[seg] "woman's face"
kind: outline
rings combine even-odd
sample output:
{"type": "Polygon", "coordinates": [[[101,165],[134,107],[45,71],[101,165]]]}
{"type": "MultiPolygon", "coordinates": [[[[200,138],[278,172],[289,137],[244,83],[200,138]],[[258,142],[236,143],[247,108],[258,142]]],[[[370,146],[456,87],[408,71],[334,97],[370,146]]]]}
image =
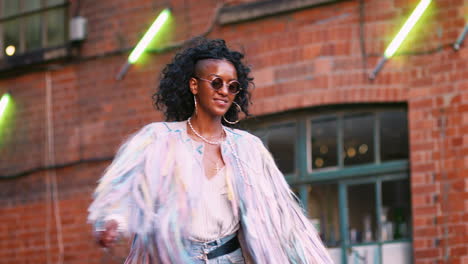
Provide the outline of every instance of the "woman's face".
{"type": "Polygon", "coordinates": [[[204,60],[198,61],[195,67],[195,78],[190,78],[190,89],[197,99],[198,114],[202,112],[212,117],[221,117],[228,111],[236,95],[230,92],[228,86],[236,81],[237,81],[237,73],[232,63],[226,60],[210,59],[206,59],[204,60]],[[221,88],[217,90],[212,87],[211,81],[217,78],[221,78],[223,80],[223,84],[221,88]]]}

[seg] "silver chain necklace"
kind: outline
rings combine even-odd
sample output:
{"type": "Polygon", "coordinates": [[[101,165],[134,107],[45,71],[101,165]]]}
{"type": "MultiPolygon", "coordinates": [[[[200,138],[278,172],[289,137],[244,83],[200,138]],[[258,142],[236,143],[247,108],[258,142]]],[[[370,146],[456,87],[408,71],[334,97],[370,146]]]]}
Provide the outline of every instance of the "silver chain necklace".
{"type": "Polygon", "coordinates": [[[212,145],[217,145],[221,144],[221,141],[223,140],[219,141],[211,141],[204,137],[196,131],[192,125],[190,119],[191,121],[191,117],[189,117],[187,121],[188,121],[189,126],[193,133],[205,142],[212,145]]]}

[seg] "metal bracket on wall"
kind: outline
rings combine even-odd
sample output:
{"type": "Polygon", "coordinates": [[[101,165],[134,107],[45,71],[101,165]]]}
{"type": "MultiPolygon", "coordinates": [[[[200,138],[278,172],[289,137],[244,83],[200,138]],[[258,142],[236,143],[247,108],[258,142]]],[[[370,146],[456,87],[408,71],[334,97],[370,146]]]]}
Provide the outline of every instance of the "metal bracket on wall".
{"type": "Polygon", "coordinates": [[[378,73],[382,68],[387,61],[388,60],[384,55],[380,60],[378,64],[371,74],[369,75],[369,79],[372,80],[373,80],[377,77],[376,76],[378,73]]]}
{"type": "Polygon", "coordinates": [[[454,43],[453,48],[457,51],[459,50],[463,42],[466,37],[466,36],[468,33],[468,24],[466,24],[464,29],[460,35],[459,36],[456,42],[454,43]]]}

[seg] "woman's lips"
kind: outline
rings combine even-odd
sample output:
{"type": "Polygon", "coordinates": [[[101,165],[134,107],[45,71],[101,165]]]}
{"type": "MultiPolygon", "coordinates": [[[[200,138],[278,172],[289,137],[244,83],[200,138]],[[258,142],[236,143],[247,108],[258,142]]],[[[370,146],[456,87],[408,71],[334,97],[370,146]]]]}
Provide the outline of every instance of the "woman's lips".
{"type": "Polygon", "coordinates": [[[214,99],[215,104],[223,107],[227,105],[228,104],[227,100],[219,99],[214,99]]]}

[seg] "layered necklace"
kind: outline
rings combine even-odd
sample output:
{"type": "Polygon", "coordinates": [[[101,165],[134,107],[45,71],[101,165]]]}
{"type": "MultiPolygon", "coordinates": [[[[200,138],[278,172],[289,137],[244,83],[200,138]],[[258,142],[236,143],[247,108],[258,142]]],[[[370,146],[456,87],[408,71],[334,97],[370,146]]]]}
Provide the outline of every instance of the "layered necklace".
{"type": "Polygon", "coordinates": [[[187,121],[188,123],[190,128],[194,134],[205,142],[212,145],[220,145],[223,140],[223,139],[219,141],[213,141],[209,140],[203,136],[195,130],[191,123],[191,117],[189,117],[187,121]]]}

